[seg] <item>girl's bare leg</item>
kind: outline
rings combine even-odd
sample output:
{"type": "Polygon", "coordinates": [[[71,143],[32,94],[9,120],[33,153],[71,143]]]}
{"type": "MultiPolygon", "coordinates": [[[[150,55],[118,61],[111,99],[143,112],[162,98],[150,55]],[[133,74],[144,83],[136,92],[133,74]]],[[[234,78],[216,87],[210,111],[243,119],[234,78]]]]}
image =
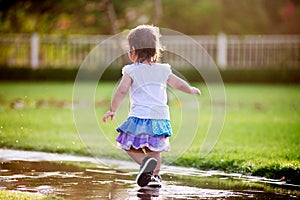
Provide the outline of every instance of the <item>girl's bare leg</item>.
{"type": "Polygon", "coordinates": [[[154,171],[153,170],[153,175],[158,175],[160,171],[161,165],[162,157],[160,152],[147,152],[147,155],[156,159],[157,161],[157,165],[154,171]]]}
{"type": "Polygon", "coordinates": [[[135,149],[131,148],[128,152],[127,150],[126,152],[134,161],[140,165],[144,159],[147,155],[144,153],[142,149],[135,149]]]}
{"type": "Polygon", "coordinates": [[[134,150],[136,149],[132,149],[128,151],[126,151],[129,156],[137,163],[140,165],[146,156],[149,156],[155,158],[157,161],[157,165],[154,171],[153,170],[153,175],[158,175],[160,171],[162,158],[160,152],[155,152],[148,150],[150,149],[145,149],[146,155],[142,149],[134,150]]]}
{"type": "Polygon", "coordinates": [[[143,151],[137,152],[139,151],[134,151],[128,150],[130,151],[126,151],[129,156],[137,163],[138,163],[140,166],[143,160],[146,156],[146,155],[143,151]]]}

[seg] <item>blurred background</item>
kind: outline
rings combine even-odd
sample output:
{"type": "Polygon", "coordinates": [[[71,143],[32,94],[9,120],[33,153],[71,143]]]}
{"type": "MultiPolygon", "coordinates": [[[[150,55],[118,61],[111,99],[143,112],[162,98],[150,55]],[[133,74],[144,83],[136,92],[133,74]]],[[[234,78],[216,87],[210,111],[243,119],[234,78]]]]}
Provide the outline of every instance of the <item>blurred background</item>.
{"type": "Polygon", "coordinates": [[[46,34],[52,33],[61,34],[115,34],[117,31],[133,27],[140,24],[153,24],[176,30],[188,35],[218,34],[219,32],[223,32],[227,34],[299,34],[300,2],[297,0],[277,0],[273,1],[265,0],[245,0],[241,1],[229,0],[188,0],[184,1],[178,0],[125,0],[121,1],[115,0],[46,0],[42,1],[36,0],[1,0],[1,25],[0,27],[1,33],[32,33],[36,32],[46,34]]]}
{"type": "MultiPolygon", "coordinates": [[[[160,27],[162,31],[162,42],[166,49],[161,60],[171,64],[173,70],[201,89],[202,93],[196,113],[195,98],[190,96],[182,101],[171,91],[169,100],[174,133],[178,130],[184,130],[184,138],[194,140],[191,146],[179,137],[171,137],[172,152],[176,152],[172,146],[177,146],[181,154],[183,148],[188,148],[184,155],[172,164],[208,170],[218,170],[275,179],[277,184],[286,183],[297,184],[295,191],[299,192],[300,168],[300,42],[300,0],[0,0],[0,148],[30,150],[85,155],[91,155],[91,149],[105,157],[118,158],[122,157],[119,150],[115,148],[115,126],[127,116],[129,101],[124,101],[119,117],[111,123],[98,125],[94,120],[100,120],[109,107],[112,93],[121,75],[121,67],[128,63],[126,45],[126,32],[140,24],[152,24],[160,27]],[[206,138],[219,138],[211,153],[203,159],[199,155],[201,145],[206,138]],[[212,122],[223,123],[223,119],[214,121],[215,111],[223,114],[226,108],[226,118],[220,137],[213,134],[207,134],[209,129],[216,134],[220,134],[212,122]],[[88,131],[79,129],[73,113],[83,118],[81,123],[88,131]],[[83,79],[93,80],[79,84],[76,78],[80,74],[83,79]],[[226,99],[223,99],[223,81],[226,88],[226,99]],[[185,109],[188,117],[182,117],[181,108],[185,109]],[[213,99],[213,94],[222,94],[221,98],[213,99]],[[106,143],[99,139],[100,135],[108,139],[106,143]],[[82,66],[88,66],[86,71],[81,71],[82,66]],[[87,117],[78,111],[93,115],[87,117]],[[221,84],[208,84],[210,80],[221,84]],[[192,137],[186,137],[188,133],[197,135],[192,137]],[[173,145],[177,141],[185,145],[173,145]],[[103,134],[99,134],[99,127],[103,130],[103,134]],[[204,82],[202,75],[208,76],[204,82]],[[99,71],[102,75],[99,82],[99,71]],[[217,89],[210,89],[213,85],[217,89]]],[[[9,177],[2,189],[15,189],[9,185],[32,192],[32,188],[27,180],[18,183],[12,175],[13,183],[9,177]]],[[[64,186],[69,196],[69,188],[86,196],[87,192],[86,188],[91,188],[84,179],[84,186],[71,183],[64,186]]],[[[33,181],[42,186],[49,185],[61,191],[60,183],[44,177],[42,182],[34,177],[33,181]],[[44,183],[44,179],[50,183],[44,183]]],[[[110,190],[123,186],[118,183],[113,185],[108,182],[107,189],[95,185],[107,195],[110,190]]],[[[234,184],[232,191],[237,190],[235,183],[229,178],[227,181],[234,184]]],[[[2,171],[10,176],[11,172],[4,167],[2,171]]],[[[269,185],[264,183],[265,191],[270,192],[269,185]]],[[[276,189],[276,196],[286,185],[276,189]]],[[[22,171],[15,174],[24,174],[24,168],[18,168],[22,171]]],[[[252,184],[246,191],[253,190],[252,184]]],[[[214,183],[204,186],[211,188],[214,183]]]]}
{"type": "MultiPolygon", "coordinates": [[[[204,48],[221,70],[227,69],[298,69],[300,62],[300,1],[294,0],[245,0],[241,1],[231,0],[125,0],[47,0],[43,1],[35,0],[0,0],[0,68],[3,72],[0,79],[27,79],[24,70],[22,76],[18,76],[20,69],[40,69],[45,68],[49,69],[58,68],[78,69],[81,63],[93,48],[110,36],[135,27],[140,24],[153,24],[163,28],[175,30],[190,36],[204,48]],[[19,71],[13,71],[16,67],[19,71]]],[[[177,47],[178,51],[192,55],[191,59],[200,66],[208,66],[209,62],[205,51],[195,52],[187,40],[182,37],[171,37],[165,36],[166,49],[177,47]]],[[[110,43],[100,53],[105,61],[114,59],[120,51],[116,44],[110,43]]],[[[184,68],[186,64],[180,57],[166,53],[163,59],[176,67],[184,68]]],[[[125,58],[120,58],[115,61],[114,66],[121,66],[127,62],[125,58]]],[[[74,79],[74,70],[68,79],[74,79]]],[[[292,77],[289,81],[296,81],[297,77],[292,77]]],[[[47,76],[51,77],[51,73],[47,76]]]]}

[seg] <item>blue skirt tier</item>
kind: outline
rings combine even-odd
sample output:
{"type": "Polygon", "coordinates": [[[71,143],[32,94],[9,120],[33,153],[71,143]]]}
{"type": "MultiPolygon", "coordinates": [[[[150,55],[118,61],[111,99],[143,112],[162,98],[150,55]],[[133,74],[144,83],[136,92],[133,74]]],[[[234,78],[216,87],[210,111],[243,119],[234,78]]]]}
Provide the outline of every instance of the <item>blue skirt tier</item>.
{"type": "Polygon", "coordinates": [[[142,119],[135,117],[129,117],[129,118],[115,130],[119,131],[117,132],[130,133],[134,135],[139,135],[143,134],[155,136],[163,136],[168,137],[172,135],[172,131],[170,123],[170,120],[160,119],[142,119]]]}

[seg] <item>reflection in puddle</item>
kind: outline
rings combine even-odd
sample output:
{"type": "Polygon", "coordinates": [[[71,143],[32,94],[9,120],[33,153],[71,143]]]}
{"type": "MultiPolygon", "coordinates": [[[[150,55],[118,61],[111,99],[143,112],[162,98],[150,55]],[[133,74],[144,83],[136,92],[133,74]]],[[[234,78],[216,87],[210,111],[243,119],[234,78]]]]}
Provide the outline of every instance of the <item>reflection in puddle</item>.
{"type": "MultiPolygon", "coordinates": [[[[223,190],[207,189],[196,188],[192,187],[173,185],[169,185],[169,186],[159,189],[147,188],[143,188],[139,189],[137,193],[137,197],[143,198],[160,197],[166,197],[176,199],[178,198],[183,199],[200,199],[198,198],[205,199],[214,199],[212,198],[219,199],[229,199],[232,197],[237,197],[241,198],[242,197],[248,196],[250,195],[238,192],[236,192],[223,190]]],[[[132,194],[136,193],[135,189],[132,193],[132,194]]]]}
{"type": "Polygon", "coordinates": [[[18,161],[6,161],[1,163],[0,168],[0,190],[13,190],[55,195],[68,199],[228,199],[296,199],[299,194],[299,188],[289,190],[281,188],[278,189],[270,187],[267,191],[265,185],[254,183],[245,179],[236,180],[228,176],[226,177],[214,174],[214,175],[191,169],[190,170],[179,168],[165,167],[162,176],[164,180],[163,187],[159,189],[149,188],[141,188],[136,185],[135,180],[136,172],[131,172],[127,170],[111,169],[101,165],[94,168],[80,167],[66,163],[49,162],[43,161],[38,162],[18,161]]]}

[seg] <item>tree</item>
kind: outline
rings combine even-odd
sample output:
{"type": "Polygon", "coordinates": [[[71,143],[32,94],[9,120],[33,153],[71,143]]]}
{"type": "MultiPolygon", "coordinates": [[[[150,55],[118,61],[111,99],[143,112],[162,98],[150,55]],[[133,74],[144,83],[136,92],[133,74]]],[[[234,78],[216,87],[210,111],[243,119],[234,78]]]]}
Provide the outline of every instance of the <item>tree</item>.
{"type": "Polygon", "coordinates": [[[274,1],[266,0],[200,0],[155,0],[151,1],[147,0],[70,0],[0,0],[0,32],[5,33],[26,33],[39,32],[43,33],[86,34],[114,34],[122,30],[132,28],[140,24],[154,24],[162,27],[176,30],[188,34],[217,34],[221,31],[230,34],[300,34],[300,28],[299,22],[300,14],[300,0],[278,0],[274,1]]]}

